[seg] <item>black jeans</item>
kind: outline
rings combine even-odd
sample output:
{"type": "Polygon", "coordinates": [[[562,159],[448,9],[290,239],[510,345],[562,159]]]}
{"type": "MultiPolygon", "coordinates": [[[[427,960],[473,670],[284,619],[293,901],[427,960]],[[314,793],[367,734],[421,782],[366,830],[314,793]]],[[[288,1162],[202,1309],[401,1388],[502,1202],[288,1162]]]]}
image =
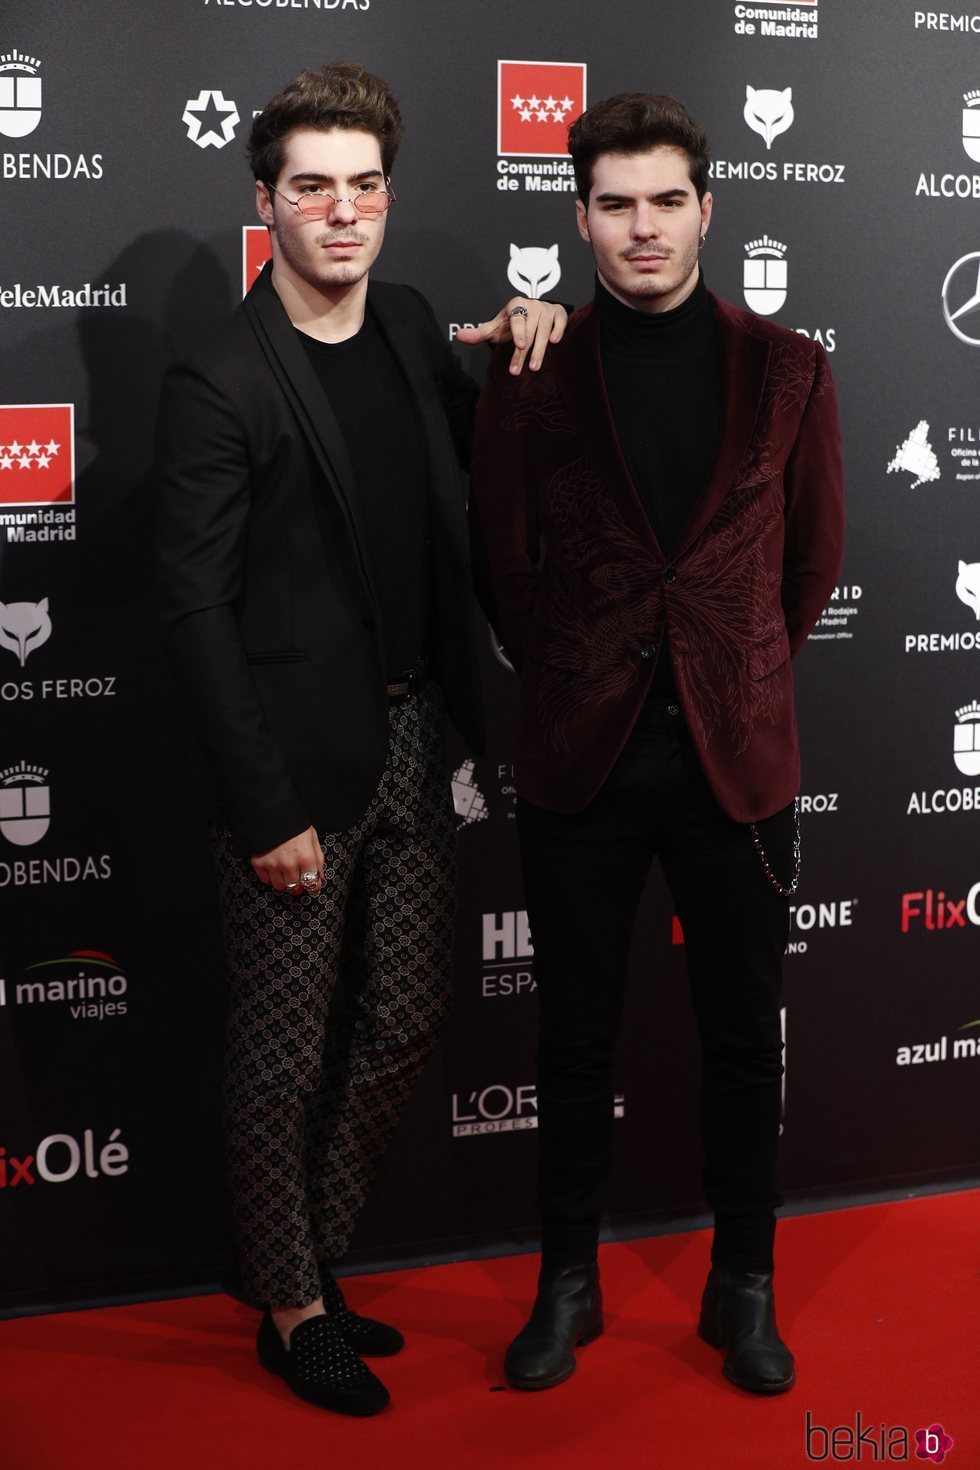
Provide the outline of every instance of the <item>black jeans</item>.
{"type": "MultiPolygon", "coordinates": [[[[676,705],[653,700],[645,707],[614,769],[595,799],[580,813],[559,813],[518,801],[518,822],[540,1009],[538,1061],[539,1205],[543,1219],[543,1256],[548,1265],[574,1265],[594,1257],[611,1160],[613,1107],[612,1055],[621,1020],[634,918],[653,858],[658,855],[683,928],[692,999],[702,1047],[701,1119],[706,1199],[716,1215],[712,1260],[743,1270],[770,1271],[776,1207],[782,1202],[774,1184],[782,1067],[779,1003],[782,959],[789,933],[788,901],[768,882],[748,827],[727,817],[710,791],[676,705]]],[[[792,874],[794,815],[790,806],[757,825],[772,867],[784,886],[792,874]]]]}

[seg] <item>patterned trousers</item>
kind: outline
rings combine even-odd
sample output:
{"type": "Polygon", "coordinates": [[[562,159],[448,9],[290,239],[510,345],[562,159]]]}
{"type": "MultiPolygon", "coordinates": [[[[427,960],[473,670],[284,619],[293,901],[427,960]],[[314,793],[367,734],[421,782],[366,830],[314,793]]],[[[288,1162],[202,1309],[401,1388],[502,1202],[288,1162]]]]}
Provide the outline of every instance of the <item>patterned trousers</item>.
{"type": "Polygon", "coordinates": [[[247,860],[235,855],[227,832],[215,832],[214,843],[230,973],[231,998],[226,1066],[225,1109],[232,1202],[238,1232],[242,1285],[254,1302],[279,1306],[308,1304],[321,1294],[318,1264],[343,1256],[376,1169],[425,1059],[435,1044],[448,1012],[455,895],[455,818],[446,764],[443,695],[431,683],[424,691],[390,707],[390,749],[379,787],[361,821],[346,831],[323,834],[325,880],[320,895],[283,895],[260,883],[247,860]]]}

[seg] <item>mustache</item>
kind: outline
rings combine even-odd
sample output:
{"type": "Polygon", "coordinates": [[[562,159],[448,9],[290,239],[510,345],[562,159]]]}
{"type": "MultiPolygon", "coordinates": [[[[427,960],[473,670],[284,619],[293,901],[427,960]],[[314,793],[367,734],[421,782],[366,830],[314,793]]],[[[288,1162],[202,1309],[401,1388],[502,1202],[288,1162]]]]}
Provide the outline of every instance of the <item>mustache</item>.
{"type": "Polygon", "coordinates": [[[325,232],[317,238],[317,243],[321,245],[344,242],[353,243],[368,243],[369,237],[348,227],[339,230],[325,232]]]}
{"type": "Polygon", "coordinates": [[[669,259],[674,253],[672,248],[664,246],[652,246],[648,244],[636,244],[621,252],[621,259],[630,260],[638,256],[653,255],[669,259]]]}

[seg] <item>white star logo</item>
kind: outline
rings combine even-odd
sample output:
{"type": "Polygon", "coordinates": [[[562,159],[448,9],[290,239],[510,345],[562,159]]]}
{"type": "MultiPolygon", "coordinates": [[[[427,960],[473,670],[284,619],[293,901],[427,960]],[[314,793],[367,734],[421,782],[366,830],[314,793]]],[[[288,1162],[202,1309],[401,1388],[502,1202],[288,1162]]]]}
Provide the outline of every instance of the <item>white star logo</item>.
{"type": "Polygon", "coordinates": [[[534,95],[527,98],[527,105],[535,111],[541,104],[541,99],[534,95]]]}
{"type": "Polygon", "coordinates": [[[529,108],[524,108],[519,112],[520,120],[524,122],[531,122],[533,115],[529,108]]]}
{"type": "Polygon", "coordinates": [[[19,458],[20,467],[24,469],[29,469],[31,466],[31,460],[28,454],[24,453],[19,458]]]}
{"type": "Polygon", "coordinates": [[[574,104],[573,99],[567,96],[561,100],[561,106],[564,111],[570,111],[574,104]]]}
{"type": "Polygon", "coordinates": [[[188,138],[203,149],[209,146],[221,148],[233,139],[240,117],[236,104],[230,100],[226,100],[220,90],[208,90],[202,89],[197,98],[188,100],[182,119],[187,128],[188,138]],[[205,119],[209,113],[221,132],[212,126],[204,127],[205,119]]]}
{"type": "Polygon", "coordinates": [[[60,447],[52,438],[45,447],[48,454],[53,456],[58,454],[60,447]]]}
{"type": "Polygon", "coordinates": [[[50,456],[43,453],[39,453],[36,458],[36,464],[38,468],[47,468],[50,463],[50,456]]]}
{"type": "Polygon", "coordinates": [[[13,467],[13,460],[9,454],[4,454],[0,459],[0,470],[5,470],[13,467]]]}
{"type": "Polygon", "coordinates": [[[41,452],[41,447],[36,440],[33,440],[27,447],[27,452],[32,455],[36,456],[41,452]]]}
{"type": "Polygon", "coordinates": [[[9,444],[8,448],[10,453],[15,456],[19,456],[23,448],[23,446],[16,440],[9,444]]]}
{"type": "Polygon", "coordinates": [[[536,116],[538,121],[545,122],[549,120],[549,115],[546,109],[542,107],[543,108],[538,109],[536,116]]]}
{"type": "Polygon", "coordinates": [[[511,100],[512,107],[515,109],[520,109],[523,105],[523,98],[519,95],[515,95],[511,100]]]}
{"type": "Polygon", "coordinates": [[[552,110],[557,106],[556,100],[550,94],[544,101],[544,105],[547,109],[552,110]]]}

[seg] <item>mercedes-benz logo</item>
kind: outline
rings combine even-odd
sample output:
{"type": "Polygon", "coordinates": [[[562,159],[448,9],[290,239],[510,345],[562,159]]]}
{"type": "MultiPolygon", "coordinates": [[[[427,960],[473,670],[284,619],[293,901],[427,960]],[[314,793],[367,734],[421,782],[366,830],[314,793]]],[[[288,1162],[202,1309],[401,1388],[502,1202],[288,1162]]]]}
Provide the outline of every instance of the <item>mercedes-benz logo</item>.
{"type": "Polygon", "coordinates": [[[950,330],[962,341],[969,345],[980,346],[980,250],[961,257],[950,269],[942,286],[942,302],[945,321],[950,330]],[[973,336],[962,324],[969,321],[973,336]]]}

